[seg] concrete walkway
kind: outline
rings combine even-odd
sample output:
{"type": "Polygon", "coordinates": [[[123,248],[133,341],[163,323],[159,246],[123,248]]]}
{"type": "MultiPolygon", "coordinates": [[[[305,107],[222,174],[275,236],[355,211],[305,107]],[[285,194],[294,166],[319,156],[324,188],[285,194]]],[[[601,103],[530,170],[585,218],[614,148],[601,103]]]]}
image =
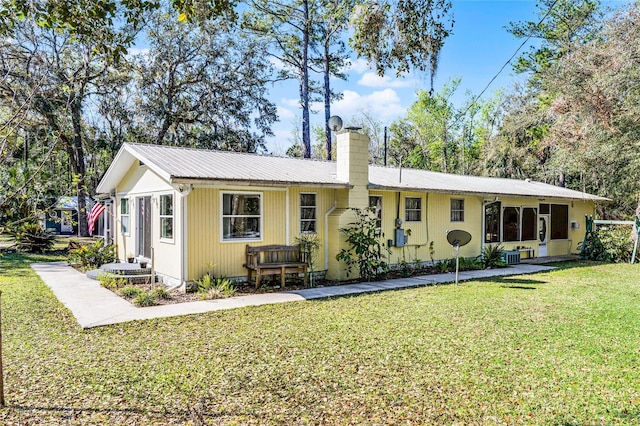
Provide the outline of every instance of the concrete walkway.
{"type": "MultiPolygon", "coordinates": [[[[55,295],[73,314],[82,328],[88,328],[132,321],[203,313],[213,311],[268,304],[284,303],[390,290],[393,290],[455,282],[455,273],[422,276],[376,282],[313,288],[294,291],[268,293],[212,300],[182,303],[142,308],[138,308],[109,290],[102,287],[99,282],[72,268],[65,262],[31,264],[32,268],[51,289],[55,295]]],[[[459,272],[459,280],[463,281],[500,276],[529,274],[551,270],[549,266],[519,264],[507,268],[487,270],[459,272]]]]}

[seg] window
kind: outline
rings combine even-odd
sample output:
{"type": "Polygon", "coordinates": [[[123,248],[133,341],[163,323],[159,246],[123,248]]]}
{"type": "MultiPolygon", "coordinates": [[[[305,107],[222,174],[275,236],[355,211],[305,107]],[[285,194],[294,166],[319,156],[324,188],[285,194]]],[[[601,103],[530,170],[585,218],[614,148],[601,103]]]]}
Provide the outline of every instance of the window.
{"type": "Polygon", "coordinates": [[[300,193],[300,233],[316,233],[317,229],[316,224],[317,224],[316,215],[316,193],[300,193]]]}
{"type": "Polygon", "coordinates": [[[405,221],[410,222],[417,222],[421,221],[421,203],[422,199],[418,197],[405,197],[405,221]]]}
{"type": "Polygon", "coordinates": [[[522,218],[521,241],[531,241],[536,240],[536,233],[537,213],[536,208],[530,207],[522,207],[522,218]]]}
{"type": "Polygon", "coordinates": [[[464,222],[464,199],[450,199],[450,218],[451,222],[464,222]]]}
{"type": "Polygon", "coordinates": [[[505,207],[503,211],[503,241],[519,241],[519,208],[513,207],[505,207]]]}
{"type": "Polygon", "coordinates": [[[130,225],[130,215],[129,198],[122,198],[120,204],[120,212],[121,234],[129,235],[130,225]]]}
{"type": "Polygon", "coordinates": [[[173,239],[173,225],[174,221],[173,214],[173,197],[172,193],[167,195],[160,195],[160,238],[173,239]]]}
{"type": "Polygon", "coordinates": [[[376,196],[369,196],[369,206],[374,214],[376,218],[376,228],[381,230],[382,220],[382,196],[376,196]]]}
{"type": "Polygon", "coordinates": [[[223,240],[246,239],[257,240],[261,239],[261,216],[262,212],[261,205],[261,194],[239,193],[222,193],[223,200],[222,219],[222,229],[223,240]]]}
{"type": "Polygon", "coordinates": [[[551,204],[551,218],[550,235],[550,239],[568,239],[568,205],[561,205],[551,204]]]}
{"type": "Polygon", "coordinates": [[[485,205],[485,243],[495,243],[501,241],[500,229],[501,219],[501,202],[494,202],[489,204],[485,205]]]}

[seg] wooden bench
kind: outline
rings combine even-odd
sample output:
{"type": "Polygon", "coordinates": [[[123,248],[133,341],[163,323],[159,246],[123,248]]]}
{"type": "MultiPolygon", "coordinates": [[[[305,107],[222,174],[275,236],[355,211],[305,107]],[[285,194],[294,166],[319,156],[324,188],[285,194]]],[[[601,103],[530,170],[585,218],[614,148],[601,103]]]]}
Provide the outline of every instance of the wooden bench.
{"type": "Polygon", "coordinates": [[[298,246],[273,245],[261,246],[253,246],[246,245],[246,262],[243,266],[248,269],[247,279],[250,283],[254,270],[256,275],[255,284],[258,289],[260,285],[261,276],[266,275],[281,275],[281,287],[285,287],[285,274],[304,273],[304,279],[305,287],[307,284],[307,263],[303,252],[302,254],[298,246]]]}

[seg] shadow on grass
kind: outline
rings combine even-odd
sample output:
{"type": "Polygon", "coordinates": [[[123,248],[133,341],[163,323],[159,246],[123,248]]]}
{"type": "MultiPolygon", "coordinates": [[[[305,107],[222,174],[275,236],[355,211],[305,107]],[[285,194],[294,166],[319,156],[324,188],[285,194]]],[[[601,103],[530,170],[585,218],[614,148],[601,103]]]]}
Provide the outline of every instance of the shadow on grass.
{"type": "Polygon", "coordinates": [[[201,422],[205,418],[213,419],[220,417],[220,414],[204,412],[199,406],[189,407],[185,410],[160,410],[133,408],[98,408],[76,407],[38,406],[12,405],[7,405],[2,409],[9,410],[15,410],[21,412],[34,414],[41,413],[59,413],[62,418],[69,420],[81,415],[104,414],[110,414],[141,415],[165,417],[170,416],[183,419],[191,419],[196,420],[196,424],[206,424],[201,422]],[[197,423],[197,419],[202,420],[197,423]]]}
{"type": "Polygon", "coordinates": [[[497,277],[492,280],[500,285],[501,283],[500,287],[505,288],[517,289],[526,290],[533,290],[537,289],[536,285],[548,284],[548,282],[539,280],[531,279],[518,278],[504,277],[497,277]]]}

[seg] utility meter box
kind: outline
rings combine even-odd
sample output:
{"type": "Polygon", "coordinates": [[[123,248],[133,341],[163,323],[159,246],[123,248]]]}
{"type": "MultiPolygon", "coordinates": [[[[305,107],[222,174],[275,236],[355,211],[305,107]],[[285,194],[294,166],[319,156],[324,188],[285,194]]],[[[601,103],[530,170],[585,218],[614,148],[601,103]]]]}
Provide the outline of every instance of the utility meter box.
{"type": "Polygon", "coordinates": [[[394,232],[394,243],[395,247],[404,247],[407,241],[407,238],[405,234],[405,230],[403,229],[395,229],[394,232]]]}

